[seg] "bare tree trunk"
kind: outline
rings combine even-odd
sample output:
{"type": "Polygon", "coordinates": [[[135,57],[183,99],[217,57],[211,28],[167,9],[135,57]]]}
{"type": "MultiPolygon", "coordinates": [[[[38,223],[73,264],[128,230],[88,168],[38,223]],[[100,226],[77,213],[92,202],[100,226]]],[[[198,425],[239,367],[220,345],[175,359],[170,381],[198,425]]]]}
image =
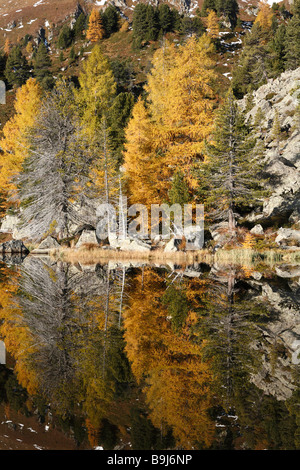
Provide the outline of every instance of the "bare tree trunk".
{"type": "Polygon", "coordinates": [[[122,269],[122,283],[120,299],[120,303],[119,318],[119,329],[121,326],[122,313],[123,303],[124,292],[125,284],[126,273],[126,269],[124,266],[122,269]]]}

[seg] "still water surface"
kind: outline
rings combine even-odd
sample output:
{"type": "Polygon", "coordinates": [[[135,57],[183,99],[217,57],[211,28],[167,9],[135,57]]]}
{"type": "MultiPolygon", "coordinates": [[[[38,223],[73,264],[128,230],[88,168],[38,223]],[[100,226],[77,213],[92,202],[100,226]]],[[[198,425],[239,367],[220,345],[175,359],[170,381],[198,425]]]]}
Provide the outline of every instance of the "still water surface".
{"type": "Polygon", "coordinates": [[[212,266],[201,264],[190,266],[156,266],[112,262],[90,266],[76,265],[28,256],[25,260],[11,260],[0,264],[0,338],[6,346],[5,364],[0,365],[0,448],[87,449],[100,447],[108,449],[300,449],[300,369],[298,355],[300,351],[300,271],[298,266],[212,266]]]}

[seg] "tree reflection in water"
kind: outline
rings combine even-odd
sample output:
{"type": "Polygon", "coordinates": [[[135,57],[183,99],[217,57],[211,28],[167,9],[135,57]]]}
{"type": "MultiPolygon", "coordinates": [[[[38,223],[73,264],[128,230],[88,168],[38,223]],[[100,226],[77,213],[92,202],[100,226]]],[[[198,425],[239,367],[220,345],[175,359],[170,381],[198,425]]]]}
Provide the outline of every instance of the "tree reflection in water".
{"type": "Polygon", "coordinates": [[[2,264],[0,269],[1,336],[14,363],[13,378],[3,365],[0,376],[0,397],[3,403],[30,414],[37,410],[40,419],[49,420],[49,416],[68,433],[72,433],[78,445],[88,447],[101,445],[106,448],[151,449],[175,448],[186,449],[216,449],[263,448],[290,449],[299,448],[299,370],[291,361],[292,353],[286,341],[287,334],[296,338],[299,333],[299,320],[290,320],[275,309],[271,292],[281,296],[286,305],[288,296],[292,311],[299,312],[299,301],[297,295],[297,280],[283,283],[275,277],[255,279],[250,272],[229,266],[219,268],[202,265],[194,267],[179,267],[172,274],[168,268],[128,267],[119,263],[112,265],[81,266],[28,257],[19,268],[9,268],[2,264]],[[14,400],[14,390],[18,390],[19,401],[14,400]]]}

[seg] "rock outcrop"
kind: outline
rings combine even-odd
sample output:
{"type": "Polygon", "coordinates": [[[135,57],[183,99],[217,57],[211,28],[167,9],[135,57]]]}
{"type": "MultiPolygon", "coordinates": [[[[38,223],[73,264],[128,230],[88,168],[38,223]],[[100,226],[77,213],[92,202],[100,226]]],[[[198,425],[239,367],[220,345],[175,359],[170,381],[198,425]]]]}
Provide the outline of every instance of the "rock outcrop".
{"type": "MultiPolygon", "coordinates": [[[[300,117],[299,110],[300,88],[300,68],[282,73],[278,78],[270,80],[253,93],[252,99],[253,107],[247,113],[247,120],[253,123],[260,115],[257,137],[263,141],[266,167],[266,175],[271,193],[270,197],[265,198],[262,213],[253,213],[248,217],[249,221],[270,225],[274,222],[288,222],[292,225],[300,222],[300,117]],[[274,137],[274,123],[276,114],[279,120],[281,131],[278,137],[274,137]]],[[[245,110],[249,99],[248,95],[241,102],[241,108],[245,110]]]]}
{"type": "Polygon", "coordinates": [[[0,244],[0,254],[19,254],[26,255],[30,252],[29,251],[21,240],[13,240],[0,244]]]}
{"type": "Polygon", "coordinates": [[[57,248],[61,247],[60,246],[56,239],[51,236],[47,236],[40,244],[38,247],[39,250],[47,250],[57,248]]]}
{"type": "Polygon", "coordinates": [[[98,242],[96,236],[96,232],[93,230],[83,230],[78,241],[76,245],[76,248],[80,248],[82,245],[89,244],[93,244],[98,245],[98,242]]]}

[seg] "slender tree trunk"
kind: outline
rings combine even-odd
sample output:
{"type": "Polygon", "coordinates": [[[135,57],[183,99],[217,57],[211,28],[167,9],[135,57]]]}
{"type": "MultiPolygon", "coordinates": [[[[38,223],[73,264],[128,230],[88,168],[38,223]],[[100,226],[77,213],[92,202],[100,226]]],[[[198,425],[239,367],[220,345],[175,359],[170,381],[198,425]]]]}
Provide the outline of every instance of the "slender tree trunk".
{"type": "Polygon", "coordinates": [[[119,318],[119,329],[121,326],[122,313],[123,303],[124,292],[125,284],[126,273],[126,269],[124,266],[122,269],[122,283],[120,299],[120,303],[119,318]]]}
{"type": "MultiPolygon", "coordinates": [[[[228,228],[231,233],[235,231],[236,224],[234,212],[234,176],[233,172],[234,156],[234,151],[233,130],[234,116],[231,114],[230,125],[230,141],[229,145],[230,151],[229,177],[229,196],[230,198],[228,214],[228,228]]],[[[231,108],[231,113],[233,111],[231,108]]]]}

